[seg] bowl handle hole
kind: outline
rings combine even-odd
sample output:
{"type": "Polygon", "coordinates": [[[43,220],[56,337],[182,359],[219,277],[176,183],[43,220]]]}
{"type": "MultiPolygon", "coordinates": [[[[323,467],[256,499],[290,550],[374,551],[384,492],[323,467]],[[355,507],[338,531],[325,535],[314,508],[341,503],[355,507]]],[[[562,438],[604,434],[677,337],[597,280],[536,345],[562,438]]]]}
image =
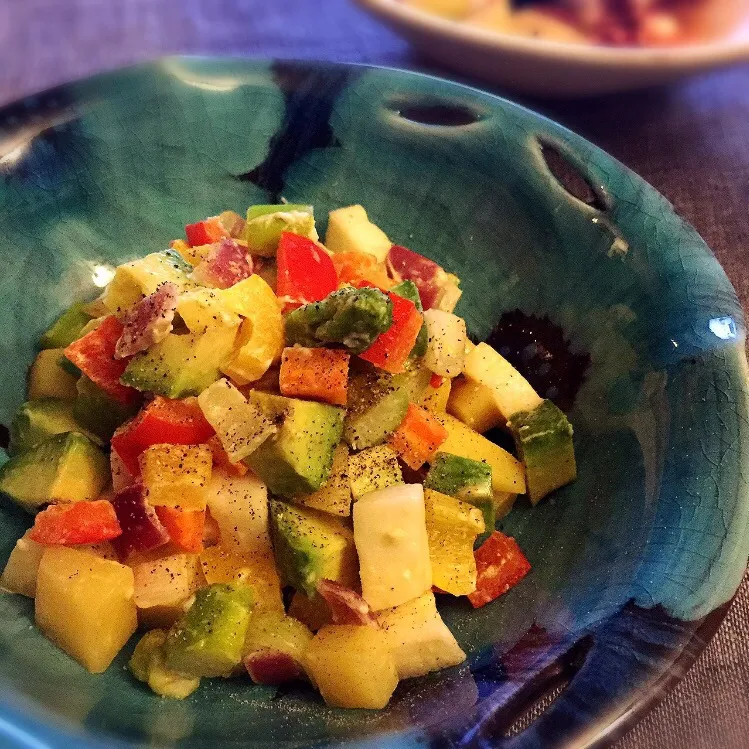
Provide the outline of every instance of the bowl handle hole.
{"type": "Polygon", "coordinates": [[[573,162],[557,145],[545,140],[539,140],[542,157],[548,169],[562,188],[570,195],[580,201],[600,211],[608,210],[607,200],[600,190],[596,189],[584,174],[580,167],[573,162]]]}
{"type": "Polygon", "coordinates": [[[461,103],[440,101],[426,101],[410,102],[397,100],[390,103],[389,108],[401,118],[417,124],[439,127],[464,127],[478,122],[484,118],[482,114],[469,106],[461,103]]]}

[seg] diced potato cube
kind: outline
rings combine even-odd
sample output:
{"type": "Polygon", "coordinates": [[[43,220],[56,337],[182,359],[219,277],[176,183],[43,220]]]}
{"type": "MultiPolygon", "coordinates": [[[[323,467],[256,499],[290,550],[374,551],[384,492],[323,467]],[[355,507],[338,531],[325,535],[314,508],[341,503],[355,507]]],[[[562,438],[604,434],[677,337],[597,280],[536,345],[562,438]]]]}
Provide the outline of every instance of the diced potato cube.
{"type": "Polygon", "coordinates": [[[391,654],[387,636],[381,630],[370,627],[351,625],[328,625],[319,631],[308,646],[304,660],[305,669],[328,705],[345,708],[381,709],[386,706],[398,683],[398,677],[394,660],[391,654]]]}
{"type": "Polygon", "coordinates": [[[453,635],[442,620],[437,610],[434,594],[430,592],[394,608],[385,610],[377,614],[377,621],[387,637],[400,679],[418,677],[433,671],[456,665],[463,662],[466,657],[453,635]]]}
{"type": "Polygon", "coordinates": [[[255,610],[265,610],[283,613],[284,608],[280,581],[273,556],[254,553],[243,553],[231,548],[220,546],[212,546],[200,553],[200,560],[204,576],[207,584],[222,583],[239,583],[251,586],[255,594],[256,601],[255,610]]]}
{"type": "Polygon", "coordinates": [[[369,448],[350,456],[348,471],[351,490],[354,500],[358,500],[367,493],[388,487],[403,482],[402,472],[395,452],[388,445],[381,445],[369,448]]]}
{"type": "Polygon", "coordinates": [[[543,402],[527,380],[505,359],[499,353],[486,343],[480,343],[465,356],[464,374],[468,379],[488,387],[492,392],[496,406],[506,420],[516,413],[523,411],[531,411],[543,402]]]}
{"type": "Polygon", "coordinates": [[[0,579],[0,585],[8,591],[33,598],[36,592],[37,573],[41,559],[46,547],[33,541],[28,538],[29,530],[25,535],[16,542],[0,579]]]}
{"type": "Polygon", "coordinates": [[[116,562],[103,559],[88,552],[64,547],[50,547],[45,550],[39,566],[35,604],[36,623],[45,635],[92,673],[103,672],[136,629],[137,625],[133,572],[129,567],[116,562]]]}
{"type": "Polygon", "coordinates": [[[204,583],[198,554],[183,553],[169,555],[154,559],[135,560],[132,566],[134,577],[134,599],[138,609],[146,609],[157,606],[180,606],[204,583]]]}
{"type": "Polygon", "coordinates": [[[206,445],[183,445],[157,444],[146,449],[139,458],[142,482],[147,491],[147,498],[150,505],[176,507],[186,510],[203,510],[206,506],[206,487],[211,478],[212,460],[212,453],[206,445]]]}
{"type": "Polygon", "coordinates": [[[232,463],[237,463],[247,457],[269,437],[276,432],[276,428],[256,404],[248,401],[239,390],[225,379],[220,379],[204,390],[198,397],[198,402],[206,419],[215,430],[224,450],[232,463]]]}

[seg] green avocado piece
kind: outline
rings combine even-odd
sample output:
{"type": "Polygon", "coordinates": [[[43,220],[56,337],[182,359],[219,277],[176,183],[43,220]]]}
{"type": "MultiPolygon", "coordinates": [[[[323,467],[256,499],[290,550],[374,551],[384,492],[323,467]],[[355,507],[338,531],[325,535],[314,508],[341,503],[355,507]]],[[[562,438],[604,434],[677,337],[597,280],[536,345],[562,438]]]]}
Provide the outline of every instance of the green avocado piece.
{"type": "Polygon", "coordinates": [[[128,663],[128,667],[135,678],[148,684],[152,691],[161,696],[177,699],[184,699],[199,687],[200,678],[183,675],[166,667],[164,649],[167,634],[164,630],[156,629],[148,632],[139,640],[128,663]]]}
{"type": "Polygon", "coordinates": [[[466,502],[481,509],[488,533],[495,528],[496,514],[492,484],[492,468],[486,463],[444,452],[439,452],[424,481],[424,489],[431,489],[466,502]]]}
{"type": "Polygon", "coordinates": [[[169,631],[164,646],[167,668],[187,676],[202,677],[227,676],[241,661],[247,629],[255,599],[253,589],[249,586],[218,583],[200,589],[196,592],[194,603],[180,620],[169,631]]]}
{"type": "Polygon", "coordinates": [[[40,347],[44,349],[65,348],[77,339],[85,325],[93,318],[84,309],[84,304],[77,303],[73,305],[60,316],[56,321],[42,336],[40,340],[40,347]]]}
{"type": "Polygon", "coordinates": [[[96,499],[110,478],[109,462],[106,455],[86,436],[78,432],[69,432],[52,436],[23,453],[12,458],[0,468],[0,489],[22,508],[33,513],[43,506],[54,501],[72,502],[96,499]]]}
{"type": "Polygon", "coordinates": [[[76,384],[78,394],[73,406],[73,416],[79,424],[91,433],[105,442],[109,441],[117,428],[139,411],[140,404],[136,403],[128,405],[120,403],[112,398],[87,377],[83,375],[76,384]]]}
{"type": "Polygon", "coordinates": [[[277,205],[259,205],[251,206],[247,211],[246,222],[242,236],[253,254],[269,257],[275,257],[282,232],[290,232],[315,240],[319,239],[315,227],[313,207],[309,205],[289,204],[279,204],[277,205]]]}
{"type": "MultiPolygon", "coordinates": [[[[412,302],[420,313],[424,312],[418,289],[413,281],[409,280],[404,280],[390,289],[391,292],[412,302]]],[[[412,350],[409,356],[416,357],[421,357],[425,355],[428,347],[428,330],[425,322],[420,330],[412,350]]]]}
{"type": "Polygon", "coordinates": [[[73,401],[54,398],[42,398],[35,400],[29,401],[21,405],[10,426],[10,438],[8,450],[9,456],[17,455],[28,450],[52,436],[75,431],[81,431],[81,427],[73,416],[73,401]]]}
{"type": "Polygon", "coordinates": [[[337,518],[308,508],[293,506],[279,500],[270,500],[270,522],[276,563],[283,583],[293,587],[313,599],[317,595],[316,585],[320,579],[329,579],[350,586],[355,585],[358,574],[358,565],[352,532],[337,518]]]}
{"type": "Polygon", "coordinates": [[[334,343],[342,344],[353,353],[361,353],[371,346],[377,336],[389,329],[392,324],[392,303],[388,296],[378,289],[367,287],[359,289],[347,287],[330,294],[321,301],[305,305],[291,312],[285,320],[287,346],[298,344],[309,348],[334,343]]]}
{"type": "Polygon", "coordinates": [[[573,429],[566,416],[554,403],[545,400],[533,410],[515,413],[510,419],[508,424],[511,430],[519,457],[524,464],[526,472],[527,495],[534,505],[551,492],[573,481],[576,477],[576,464],[573,443],[573,429]]]}
{"type": "Polygon", "coordinates": [[[344,410],[330,405],[290,398],[254,390],[249,392],[249,402],[257,406],[277,428],[277,432],[260,445],[244,462],[266,483],[271,493],[290,498],[300,494],[308,494],[318,490],[331,474],[334,451],[342,437],[344,410]]]}
{"type": "Polygon", "coordinates": [[[120,379],[122,383],[144,392],[150,392],[174,399],[198,395],[220,377],[219,369],[231,352],[236,334],[235,330],[216,329],[200,334],[170,334],[159,343],[132,358],[120,379]]]}

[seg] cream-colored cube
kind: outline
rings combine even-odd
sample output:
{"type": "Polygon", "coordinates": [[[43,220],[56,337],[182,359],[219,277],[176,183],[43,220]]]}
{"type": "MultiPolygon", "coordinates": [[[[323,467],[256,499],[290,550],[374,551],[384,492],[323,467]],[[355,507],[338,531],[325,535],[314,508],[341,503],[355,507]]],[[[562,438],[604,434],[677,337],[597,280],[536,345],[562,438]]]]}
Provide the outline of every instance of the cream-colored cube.
{"type": "Polygon", "coordinates": [[[325,241],[326,248],[335,253],[358,251],[373,255],[379,262],[384,262],[389,252],[392,243],[384,232],[370,221],[364,208],[360,204],[335,210],[330,212],[325,241]]]}
{"type": "Polygon", "coordinates": [[[385,707],[398,683],[397,669],[385,633],[372,627],[357,625],[329,625],[320,629],[307,648],[304,659],[304,668],[328,705],[345,708],[381,709],[385,707]]]}
{"type": "Polygon", "coordinates": [[[46,636],[93,674],[105,670],[136,629],[137,625],[133,572],[130,568],[117,562],[106,560],[89,552],[63,547],[50,547],[43,553],[38,572],[35,605],[36,623],[46,636]]]}

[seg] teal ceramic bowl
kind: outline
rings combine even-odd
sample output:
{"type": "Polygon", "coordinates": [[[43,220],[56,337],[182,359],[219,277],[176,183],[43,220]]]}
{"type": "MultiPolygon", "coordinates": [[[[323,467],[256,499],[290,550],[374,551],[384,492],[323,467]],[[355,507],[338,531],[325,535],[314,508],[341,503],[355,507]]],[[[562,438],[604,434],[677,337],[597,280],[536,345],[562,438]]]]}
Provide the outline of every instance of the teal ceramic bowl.
{"type": "MultiPolygon", "coordinates": [[[[241,680],[208,682],[185,702],[163,701],[133,681],[125,671],[128,648],[102,677],[88,674],[34,630],[32,602],[6,593],[0,597],[0,745],[12,747],[303,747],[337,745],[392,749],[424,747],[562,747],[607,745],[697,657],[739,584],[749,553],[747,481],[749,438],[743,317],[732,287],[704,242],[653,189],[619,163],[574,134],[518,106],[472,89],[409,73],[359,67],[201,59],[170,59],[58,88],[0,110],[0,381],[0,422],[6,425],[24,396],[24,376],[39,334],[71,300],[93,295],[103,268],[164,247],[196,218],[279,198],[314,203],[320,217],[339,205],[363,203],[389,236],[439,261],[462,278],[465,292],[459,308],[475,340],[497,339],[540,389],[566,408],[575,427],[579,480],[534,508],[522,498],[500,525],[519,540],[534,568],[525,581],[495,603],[475,612],[462,602],[443,604],[441,612],[470,658],[464,666],[401,684],[389,709],[379,712],[326,709],[311,690],[259,688],[241,680]],[[527,710],[548,693],[542,709],[527,710]]],[[[0,562],[30,520],[4,502],[0,511],[0,562]]]]}

